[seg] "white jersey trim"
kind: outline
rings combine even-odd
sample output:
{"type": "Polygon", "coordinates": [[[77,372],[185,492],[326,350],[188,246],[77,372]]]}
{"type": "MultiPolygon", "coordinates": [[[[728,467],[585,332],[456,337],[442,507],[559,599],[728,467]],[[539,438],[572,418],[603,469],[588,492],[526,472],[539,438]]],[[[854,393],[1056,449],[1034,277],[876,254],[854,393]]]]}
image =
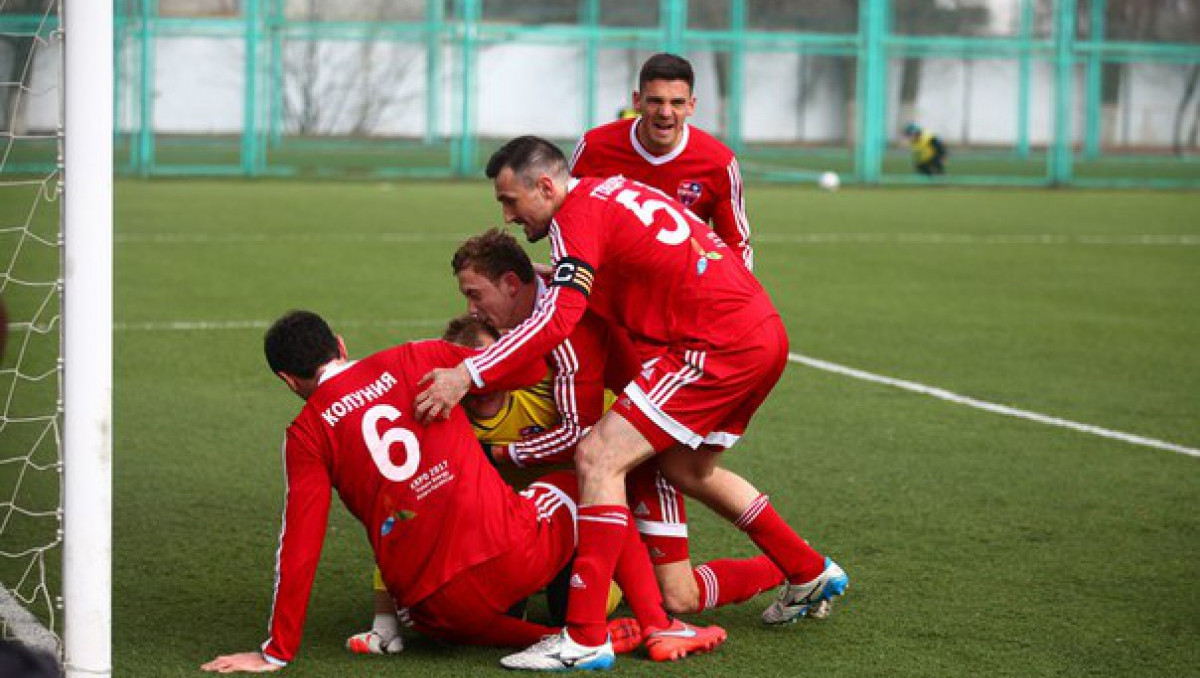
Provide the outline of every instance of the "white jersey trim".
{"type": "Polygon", "coordinates": [[[629,136],[632,147],[645,161],[654,166],[663,165],[673,160],[683,153],[687,146],[690,136],[690,125],[685,122],[679,143],[676,147],[666,154],[659,156],[651,153],[643,147],[637,137],[636,130],[645,118],[639,117],[630,128],[629,136]]]}
{"type": "Polygon", "coordinates": [[[642,535],[681,538],[688,538],[688,527],[686,523],[671,523],[638,519],[635,521],[638,530],[642,535]]]}
{"type": "Polygon", "coordinates": [[[565,506],[570,513],[575,531],[576,543],[578,542],[578,523],[577,506],[574,500],[560,488],[551,484],[542,482],[534,482],[520,494],[526,498],[533,500],[538,510],[539,519],[544,517],[548,519],[557,509],[565,506]],[[547,492],[555,498],[558,502],[551,502],[549,507],[545,501],[534,496],[537,491],[547,492]]]}
{"type": "Polygon", "coordinates": [[[693,449],[697,448],[704,442],[704,438],[691,431],[659,408],[635,382],[629,384],[623,393],[630,398],[631,402],[657,426],[677,441],[693,449]]]}
{"type": "Polygon", "coordinates": [[[704,444],[707,445],[722,447],[728,449],[737,443],[740,439],[740,435],[726,432],[717,431],[709,434],[704,438],[704,444]]]}

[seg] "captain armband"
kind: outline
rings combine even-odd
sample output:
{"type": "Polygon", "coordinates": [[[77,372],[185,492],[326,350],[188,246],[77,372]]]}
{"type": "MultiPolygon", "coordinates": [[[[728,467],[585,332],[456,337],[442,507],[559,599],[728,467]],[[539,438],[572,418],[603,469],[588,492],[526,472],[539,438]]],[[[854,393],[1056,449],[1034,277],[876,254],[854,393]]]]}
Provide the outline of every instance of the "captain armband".
{"type": "Polygon", "coordinates": [[[594,279],[594,270],[591,265],[584,261],[573,257],[563,257],[555,267],[551,279],[551,286],[560,286],[574,289],[586,296],[590,294],[594,279]]]}

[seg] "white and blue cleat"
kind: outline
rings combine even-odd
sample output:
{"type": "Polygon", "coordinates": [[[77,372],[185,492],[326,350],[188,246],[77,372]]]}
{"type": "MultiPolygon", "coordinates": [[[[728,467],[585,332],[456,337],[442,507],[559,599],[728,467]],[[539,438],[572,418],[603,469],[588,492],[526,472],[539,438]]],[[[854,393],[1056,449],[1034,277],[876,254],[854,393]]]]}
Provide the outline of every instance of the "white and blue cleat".
{"type": "Polygon", "coordinates": [[[769,625],[792,623],[802,617],[807,616],[817,619],[823,619],[829,616],[832,606],[832,599],[843,594],[849,586],[849,576],[831,559],[826,557],[824,570],[817,578],[802,584],[785,583],[781,588],[777,599],[762,614],[762,622],[769,625]]]}
{"type": "Polygon", "coordinates": [[[603,645],[596,647],[589,647],[578,644],[569,637],[565,629],[558,634],[547,636],[537,643],[521,652],[501,658],[502,666],[509,669],[540,671],[556,671],[609,670],[615,665],[615,657],[611,641],[607,640],[603,645]]]}

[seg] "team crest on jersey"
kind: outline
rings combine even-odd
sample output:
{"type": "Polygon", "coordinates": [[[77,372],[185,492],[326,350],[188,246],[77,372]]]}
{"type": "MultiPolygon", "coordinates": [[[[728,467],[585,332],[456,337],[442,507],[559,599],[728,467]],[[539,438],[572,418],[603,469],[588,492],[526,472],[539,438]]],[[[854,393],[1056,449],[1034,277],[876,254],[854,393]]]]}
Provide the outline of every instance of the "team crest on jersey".
{"type": "Polygon", "coordinates": [[[679,183],[677,191],[677,198],[685,206],[690,207],[700,199],[702,192],[702,186],[699,181],[691,180],[685,180],[679,183]]]}

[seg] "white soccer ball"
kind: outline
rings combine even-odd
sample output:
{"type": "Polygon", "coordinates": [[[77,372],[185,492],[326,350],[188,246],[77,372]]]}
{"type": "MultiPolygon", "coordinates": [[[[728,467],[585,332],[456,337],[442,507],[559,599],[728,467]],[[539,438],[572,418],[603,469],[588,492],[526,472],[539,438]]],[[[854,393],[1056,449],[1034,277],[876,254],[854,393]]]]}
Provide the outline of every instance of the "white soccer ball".
{"type": "Polygon", "coordinates": [[[818,180],[818,184],[821,189],[828,191],[836,191],[840,186],[840,179],[837,173],[828,171],[821,174],[818,180]]]}

